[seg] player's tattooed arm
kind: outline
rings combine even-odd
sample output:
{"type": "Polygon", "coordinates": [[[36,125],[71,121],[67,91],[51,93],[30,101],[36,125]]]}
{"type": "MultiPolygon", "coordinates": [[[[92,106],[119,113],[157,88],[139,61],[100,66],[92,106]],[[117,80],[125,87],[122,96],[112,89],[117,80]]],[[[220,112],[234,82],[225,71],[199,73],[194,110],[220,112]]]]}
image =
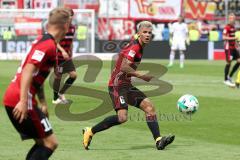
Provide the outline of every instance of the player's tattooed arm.
{"type": "Polygon", "coordinates": [[[143,74],[142,74],[139,72],[135,70],[130,66],[132,62],[127,59],[128,58],[123,58],[123,60],[121,66],[121,71],[127,73],[127,76],[132,77],[136,77],[148,82],[154,77],[154,76],[143,74]]]}
{"type": "Polygon", "coordinates": [[[42,85],[39,89],[37,93],[38,98],[41,106],[40,106],[43,113],[48,117],[48,110],[47,103],[45,98],[44,85],[42,85]]]}

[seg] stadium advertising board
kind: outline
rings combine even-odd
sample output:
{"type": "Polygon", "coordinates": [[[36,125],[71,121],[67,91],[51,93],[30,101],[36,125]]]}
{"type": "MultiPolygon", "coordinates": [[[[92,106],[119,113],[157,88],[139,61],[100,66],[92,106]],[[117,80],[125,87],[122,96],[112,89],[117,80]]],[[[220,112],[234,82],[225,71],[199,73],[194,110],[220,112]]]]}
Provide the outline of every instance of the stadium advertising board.
{"type": "Polygon", "coordinates": [[[128,18],[128,13],[129,5],[128,1],[130,0],[123,0],[119,1],[111,0],[100,0],[99,17],[102,18],[128,18]]]}
{"type": "Polygon", "coordinates": [[[176,20],[178,16],[179,16],[181,12],[181,8],[182,0],[152,0],[150,4],[148,0],[130,0],[130,18],[137,19],[147,19],[164,20],[176,20]]]}
{"type": "Polygon", "coordinates": [[[135,32],[135,24],[140,20],[151,20],[154,24],[154,40],[161,40],[161,32],[162,26],[157,24],[161,21],[172,21],[177,19],[181,12],[182,0],[150,0],[152,1],[146,0],[123,0],[119,1],[111,0],[100,0],[100,7],[98,15],[99,15],[98,22],[98,33],[99,39],[104,40],[120,40],[129,39],[135,32]]]}
{"type": "Polygon", "coordinates": [[[99,15],[100,18],[120,18],[141,19],[148,19],[162,21],[169,21],[176,20],[178,16],[179,16],[181,12],[182,0],[151,0],[151,2],[148,0],[123,0],[119,1],[111,0],[100,0],[100,4],[99,15]]]}
{"type": "MultiPolygon", "coordinates": [[[[0,59],[7,59],[6,56],[8,56],[8,59],[20,59],[26,55],[28,47],[31,45],[32,41],[24,40],[10,40],[8,41],[0,40],[0,59]]],[[[74,41],[73,44],[73,53],[80,53],[82,47],[79,41],[74,41]]]]}

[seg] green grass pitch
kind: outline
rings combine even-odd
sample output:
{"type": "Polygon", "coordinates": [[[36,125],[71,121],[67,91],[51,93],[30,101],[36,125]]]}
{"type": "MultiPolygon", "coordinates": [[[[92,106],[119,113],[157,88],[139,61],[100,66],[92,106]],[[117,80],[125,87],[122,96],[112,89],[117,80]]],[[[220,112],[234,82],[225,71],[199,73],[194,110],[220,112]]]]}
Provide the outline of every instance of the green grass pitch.
{"type": "MultiPolygon", "coordinates": [[[[59,143],[59,147],[50,159],[55,160],[124,160],[162,160],[166,159],[173,160],[220,160],[239,159],[240,155],[240,126],[240,90],[226,87],[223,83],[223,79],[224,61],[186,61],[185,69],[180,69],[178,64],[168,70],[168,72],[160,78],[169,82],[175,87],[170,93],[160,96],[150,97],[160,115],[159,119],[161,132],[164,135],[171,133],[176,135],[175,142],[163,151],[156,150],[154,142],[145,122],[142,114],[135,114],[141,112],[133,107],[129,107],[129,115],[131,119],[126,123],[120,126],[115,127],[94,136],[89,151],[85,151],[82,146],[82,138],[81,129],[86,126],[92,126],[108,115],[115,114],[114,110],[100,117],[87,121],[65,121],[61,120],[55,115],[54,108],[55,106],[51,104],[52,92],[48,83],[45,83],[45,90],[48,102],[50,115],[50,121],[57,136],[59,143]],[[183,117],[176,108],[177,99],[182,95],[187,93],[195,95],[199,99],[200,107],[196,114],[191,117],[183,117]]],[[[23,160],[28,150],[33,144],[31,140],[22,142],[9,120],[1,103],[0,112],[0,160],[23,160]]],[[[110,62],[104,62],[103,68],[96,82],[92,83],[83,82],[82,75],[86,72],[86,67],[81,67],[77,69],[78,75],[75,85],[85,86],[101,90],[107,91],[107,83],[110,72],[110,62]]],[[[7,86],[14,75],[20,62],[16,61],[0,61],[0,98],[1,100],[7,86]]],[[[74,101],[70,109],[72,113],[81,113],[93,109],[102,101],[95,99],[78,95],[66,95],[67,98],[74,101]]],[[[159,61],[155,60],[150,62],[166,65],[168,61],[159,61]]]]}

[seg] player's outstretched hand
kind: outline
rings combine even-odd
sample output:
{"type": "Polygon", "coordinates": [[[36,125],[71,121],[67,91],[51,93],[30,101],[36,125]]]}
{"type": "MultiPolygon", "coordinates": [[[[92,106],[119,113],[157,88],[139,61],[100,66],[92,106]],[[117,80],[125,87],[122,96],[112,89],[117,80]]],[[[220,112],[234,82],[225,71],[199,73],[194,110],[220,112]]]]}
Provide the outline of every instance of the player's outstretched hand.
{"type": "Polygon", "coordinates": [[[148,75],[142,75],[140,78],[145,81],[148,82],[153,78],[154,78],[154,76],[148,75]]]}
{"type": "Polygon", "coordinates": [[[13,115],[16,120],[19,120],[19,123],[22,123],[23,120],[27,118],[27,104],[20,101],[19,101],[17,105],[15,107],[13,111],[13,115]]]}

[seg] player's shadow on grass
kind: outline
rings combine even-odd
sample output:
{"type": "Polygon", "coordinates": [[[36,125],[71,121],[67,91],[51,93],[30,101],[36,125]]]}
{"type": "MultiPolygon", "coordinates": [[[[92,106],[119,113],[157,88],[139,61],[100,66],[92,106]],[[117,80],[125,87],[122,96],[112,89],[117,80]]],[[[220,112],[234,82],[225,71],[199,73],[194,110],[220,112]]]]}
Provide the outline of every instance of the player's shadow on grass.
{"type": "Polygon", "coordinates": [[[100,150],[138,150],[150,148],[151,149],[155,149],[155,146],[153,145],[139,145],[137,146],[131,146],[127,148],[109,148],[111,147],[107,148],[92,148],[89,150],[97,150],[95,151],[100,150]]]}
{"type": "Polygon", "coordinates": [[[153,145],[139,145],[135,146],[131,146],[130,149],[131,150],[135,150],[142,149],[151,148],[155,149],[155,146],[153,145]]]}
{"type": "MultiPolygon", "coordinates": [[[[153,145],[143,145],[141,146],[133,146],[129,149],[132,150],[144,149],[148,149],[146,148],[150,149],[157,150],[155,146],[153,145]]],[[[167,146],[164,150],[170,150],[174,148],[177,148],[178,146],[172,144],[171,146],[167,146]]]]}

